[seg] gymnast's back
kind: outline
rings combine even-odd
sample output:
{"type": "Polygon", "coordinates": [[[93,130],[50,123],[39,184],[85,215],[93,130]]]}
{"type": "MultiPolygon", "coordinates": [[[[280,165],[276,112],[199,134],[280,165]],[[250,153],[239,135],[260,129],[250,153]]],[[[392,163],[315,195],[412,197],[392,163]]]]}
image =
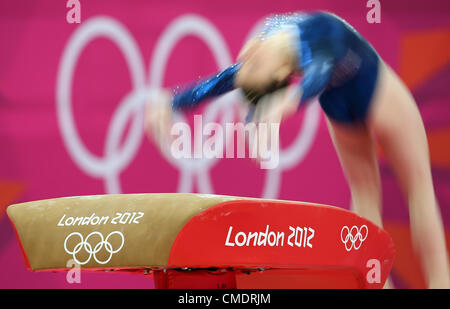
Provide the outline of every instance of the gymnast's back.
{"type": "Polygon", "coordinates": [[[362,58],[368,58],[368,60],[377,60],[378,56],[376,52],[370,44],[348,23],[345,20],[334,14],[322,11],[309,11],[295,13],[275,15],[268,18],[261,33],[262,36],[268,35],[285,26],[292,25],[296,25],[298,29],[300,41],[299,46],[299,65],[302,67],[308,65],[312,60],[314,53],[327,54],[334,57],[335,62],[339,62],[348,54],[349,50],[362,58]]]}
{"type": "Polygon", "coordinates": [[[298,59],[298,69],[304,73],[304,79],[302,83],[303,92],[302,101],[306,100],[319,95],[319,101],[326,114],[333,119],[343,122],[354,122],[361,121],[365,118],[376,86],[379,64],[379,56],[375,50],[353,27],[341,18],[331,13],[316,11],[283,15],[277,15],[269,19],[266,25],[267,30],[263,30],[264,34],[283,27],[291,29],[297,38],[296,45],[298,59]]]}

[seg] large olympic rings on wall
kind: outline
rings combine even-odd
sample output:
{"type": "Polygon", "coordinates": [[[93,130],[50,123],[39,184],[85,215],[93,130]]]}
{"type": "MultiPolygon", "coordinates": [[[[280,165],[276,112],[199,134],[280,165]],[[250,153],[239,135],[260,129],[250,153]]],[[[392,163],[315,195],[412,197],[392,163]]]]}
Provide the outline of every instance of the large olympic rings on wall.
{"type": "MultiPolygon", "coordinates": [[[[210,21],[199,15],[186,14],[177,18],[169,24],[157,41],[150,63],[148,81],[146,81],[145,66],[137,45],[131,33],[121,23],[110,17],[95,17],[85,21],[74,31],[64,49],[58,71],[56,86],[56,98],[58,122],[65,146],[76,165],[90,176],[104,179],[106,193],[121,193],[119,175],[132,161],[140,147],[143,135],[144,109],[145,101],[162,87],[166,65],[170,56],[178,41],[188,35],[193,35],[203,40],[211,51],[220,70],[232,64],[231,55],[223,37],[210,21]],[[126,61],[132,81],[132,89],[119,104],[114,113],[107,131],[103,157],[94,156],[86,147],[79,136],[73,115],[71,98],[73,94],[71,90],[74,73],[78,58],[87,44],[98,37],[106,37],[118,46],[126,61]],[[131,117],[132,125],[121,148],[120,146],[121,137],[131,117]]],[[[291,169],[301,162],[311,147],[315,137],[320,117],[318,104],[310,104],[306,109],[305,117],[297,136],[289,147],[280,150],[278,167],[267,171],[262,197],[267,198],[278,198],[279,187],[283,170],[291,169]]],[[[209,171],[219,159],[176,159],[166,155],[166,158],[171,165],[180,171],[178,186],[178,192],[192,192],[194,177],[198,182],[199,191],[203,193],[213,193],[209,171]]],[[[242,100],[239,92],[235,91],[218,98],[206,106],[203,116],[205,122],[210,122],[220,116],[222,123],[233,122],[233,111],[231,106],[242,100]]],[[[261,20],[253,27],[248,36],[252,36],[260,28],[261,20]]],[[[176,121],[185,121],[182,115],[178,113],[176,121]]]]}

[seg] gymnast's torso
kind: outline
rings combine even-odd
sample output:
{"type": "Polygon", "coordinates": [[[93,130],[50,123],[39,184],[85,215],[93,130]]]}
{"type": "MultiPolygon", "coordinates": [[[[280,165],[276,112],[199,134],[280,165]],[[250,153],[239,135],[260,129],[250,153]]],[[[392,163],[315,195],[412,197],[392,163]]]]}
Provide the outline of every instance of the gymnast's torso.
{"type": "MultiPolygon", "coordinates": [[[[301,103],[318,96],[321,106],[328,117],[339,122],[352,123],[365,121],[376,85],[380,58],[374,49],[352,26],[336,15],[320,11],[314,12],[275,15],[268,19],[259,35],[261,39],[271,35],[282,29],[289,31],[292,43],[296,50],[298,71],[303,75],[300,87],[302,91],[301,103]]],[[[182,91],[174,91],[173,108],[182,108],[196,105],[205,99],[223,94],[234,89],[234,78],[240,67],[240,63],[236,63],[221,72],[182,91]]]]}

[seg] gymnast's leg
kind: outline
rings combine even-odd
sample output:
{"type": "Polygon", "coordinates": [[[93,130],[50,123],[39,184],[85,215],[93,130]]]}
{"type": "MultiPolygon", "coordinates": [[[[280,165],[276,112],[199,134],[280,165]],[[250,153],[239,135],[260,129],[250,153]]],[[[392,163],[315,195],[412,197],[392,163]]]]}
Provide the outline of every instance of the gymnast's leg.
{"type": "MultiPolygon", "coordinates": [[[[328,128],[345,176],[350,188],[351,194],[351,207],[356,213],[365,218],[382,227],[382,197],[381,184],[374,137],[367,127],[360,125],[356,126],[342,124],[327,118],[327,122],[328,128]]],[[[384,288],[391,288],[392,284],[388,278],[384,288]]]]}
{"type": "Polygon", "coordinates": [[[381,185],[374,138],[371,132],[364,126],[360,125],[356,126],[352,125],[342,124],[327,118],[327,122],[328,128],[345,176],[350,188],[352,202],[351,207],[355,212],[382,227],[381,210],[381,185]]]}
{"type": "Polygon", "coordinates": [[[449,264],[445,241],[444,231],[439,208],[434,191],[430,165],[427,139],[425,129],[419,111],[413,98],[407,88],[387,65],[381,63],[379,81],[368,119],[368,125],[375,133],[386,157],[398,180],[407,198],[409,206],[411,230],[414,246],[420,257],[429,288],[450,288],[450,279],[449,264]]]}

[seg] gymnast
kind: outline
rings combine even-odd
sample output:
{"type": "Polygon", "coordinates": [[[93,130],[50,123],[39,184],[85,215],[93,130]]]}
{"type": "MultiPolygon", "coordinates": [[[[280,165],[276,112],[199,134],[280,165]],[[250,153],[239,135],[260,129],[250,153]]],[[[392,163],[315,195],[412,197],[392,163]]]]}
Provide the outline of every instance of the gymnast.
{"type": "Polygon", "coordinates": [[[160,147],[163,139],[168,137],[173,111],[195,106],[206,99],[221,95],[237,88],[242,90],[250,106],[247,121],[273,123],[279,123],[316,96],[326,116],[327,125],[351,193],[353,211],[382,227],[382,194],[376,147],[378,141],[393,171],[408,202],[412,237],[414,246],[419,255],[429,288],[450,288],[450,273],[442,220],[433,185],[426,133],[418,108],[411,94],[397,75],[380,57],[371,45],[350,25],[338,16],[325,12],[316,11],[271,16],[267,21],[261,32],[246,43],[240,52],[236,63],[215,75],[181,91],[163,91],[147,105],[146,127],[149,135],[160,147]],[[302,81],[295,83],[289,82],[296,76],[300,76],[302,81]]]}

